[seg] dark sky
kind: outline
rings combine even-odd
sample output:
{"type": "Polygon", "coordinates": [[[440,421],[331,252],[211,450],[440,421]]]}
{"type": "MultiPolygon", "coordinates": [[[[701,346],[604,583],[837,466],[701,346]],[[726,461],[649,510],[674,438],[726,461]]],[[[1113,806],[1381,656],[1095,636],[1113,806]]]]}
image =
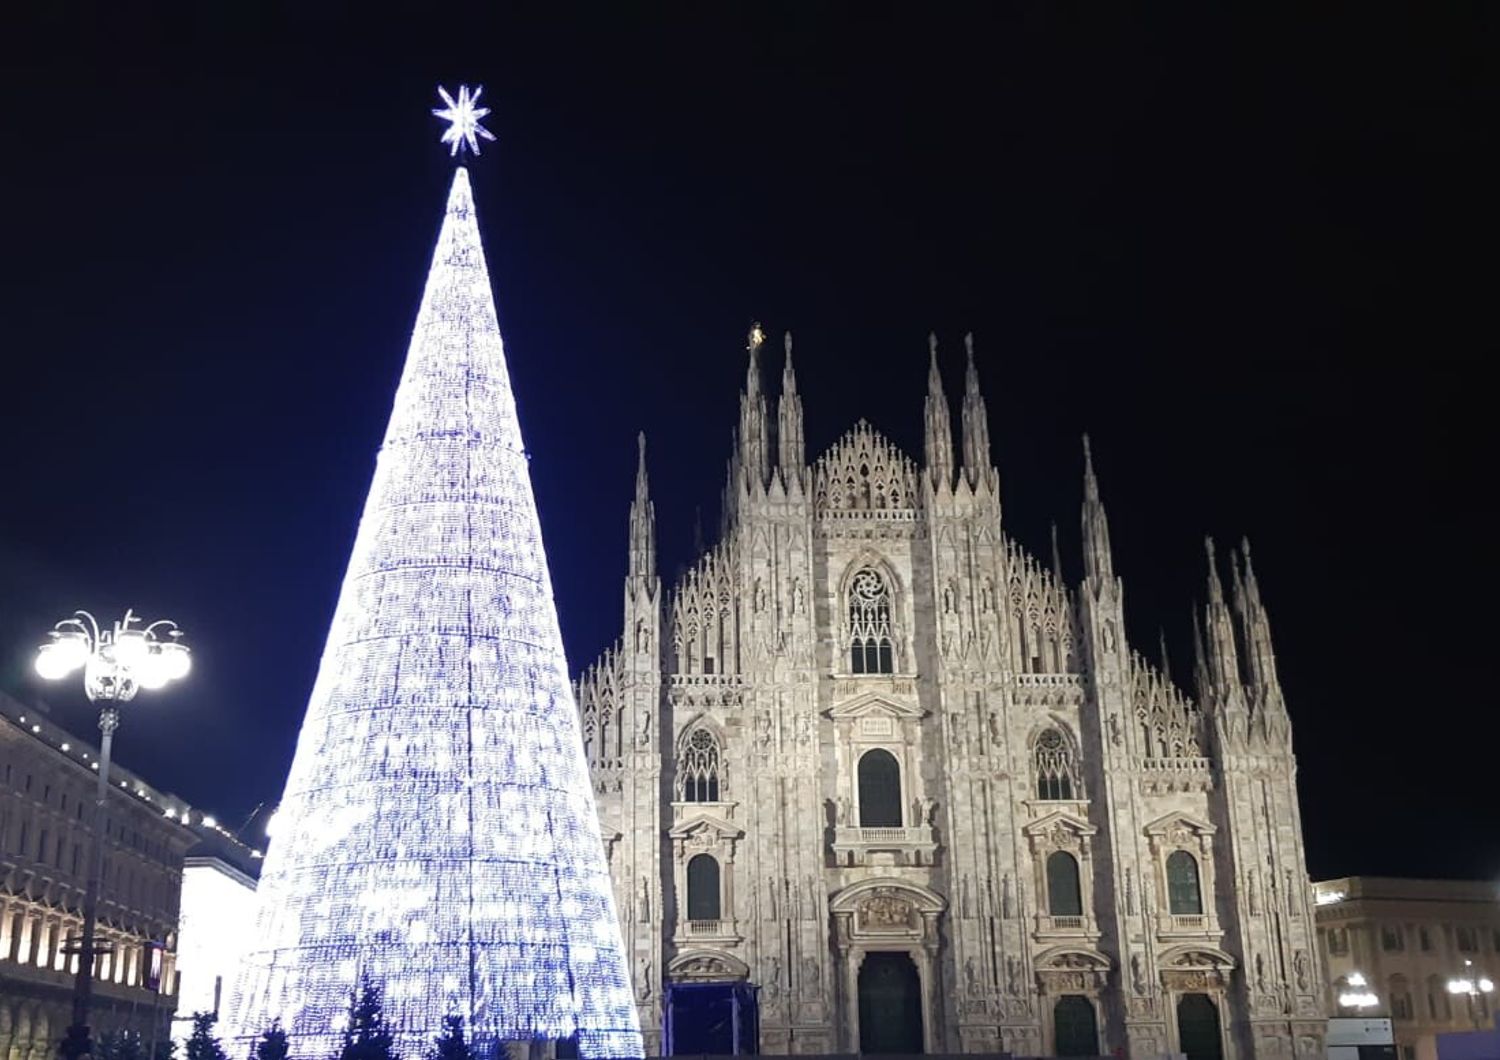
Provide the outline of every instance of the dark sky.
{"type": "MultiPolygon", "coordinates": [[[[810,450],[818,453],[862,415],[919,455],[928,330],[939,332],[950,391],[959,389],[962,333],[974,331],[1011,534],[1040,554],[1056,519],[1070,578],[1078,577],[1079,433],[1092,433],[1134,640],[1153,652],[1159,624],[1186,672],[1190,605],[1203,594],[1202,536],[1252,537],[1292,713],[1312,873],[1500,875],[1495,792],[1493,401],[1486,388],[1495,342],[1500,34],[1494,5],[1211,10],[1211,5],[986,6],[933,18],[918,6],[796,4],[597,6],[483,18],[435,4],[375,24],[348,5],[206,4],[175,18],[70,4],[9,36],[0,84],[0,352],[0,685],[25,700],[40,694],[29,660],[42,631],[77,606],[175,617],[191,636],[197,669],[178,691],[136,700],[116,744],[122,761],[233,823],[280,792],[414,319],[452,168],[429,113],[436,83],[483,82],[497,138],[472,171],[572,667],[584,665],[617,634],[636,430],[647,431],[666,574],[688,559],[695,506],[713,527],[750,320],[794,332],[810,450]]],[[[90,724],[81,692],[50,690],[55,715],[80,731],[90,724]]]]}

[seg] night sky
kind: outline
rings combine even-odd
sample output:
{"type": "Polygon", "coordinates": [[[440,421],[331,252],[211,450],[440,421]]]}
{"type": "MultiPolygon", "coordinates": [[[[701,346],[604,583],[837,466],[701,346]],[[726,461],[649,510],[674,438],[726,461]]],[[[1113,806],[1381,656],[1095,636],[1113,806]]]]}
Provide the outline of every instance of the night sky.
{"type": "MultiPolygon", "coordinates": [[[[1204,595],[1203,535],[1252,540],[1294,725],[1311,872],[1497,877],[1493,400],[1500,92],[1496,7],[1308,10],[1159,5],[1144,19],[1113,6],[1002,6],[917,21],[918,5],[670,5],[630,14],[606,4],[493,19],[433,4],[380,24],[325,3],[314,16],[246,2],[156,19],[73,3],[8,36],[0,99],[6,149],[0,169],[0,686],[28,702],[44,692],[29,663],[43,632],[75,607],[176,618],[196,649],[191,681],[131,706],[115,744],[121,761],[233,825],[280,792],[399,374],[453,168],[430,113],[437,83],[483,82],[497,140],[471,169],[572,668],[582,668],[618,634],[636,430],[646,430],[666,577],[691,559],[695,509],[712,534],[751,320],[765,322],[777,377],[781,331],[793,330],[811,455],[864,416],[918,457],[929,331],[937,331],[951,399],[960,391],[963,332],[974,332],[1010,534],[1041,556],[1057,521],[1069,580],[1079,578],[1080,433],[1091,433],[1133,640],[1151,655],[1164,626],[1179,676],[1190,671],[1190,606],[1204,595]]],[[[92,722],[80,689],[46,689],[55,718],[83,734],[92,722]]]]}

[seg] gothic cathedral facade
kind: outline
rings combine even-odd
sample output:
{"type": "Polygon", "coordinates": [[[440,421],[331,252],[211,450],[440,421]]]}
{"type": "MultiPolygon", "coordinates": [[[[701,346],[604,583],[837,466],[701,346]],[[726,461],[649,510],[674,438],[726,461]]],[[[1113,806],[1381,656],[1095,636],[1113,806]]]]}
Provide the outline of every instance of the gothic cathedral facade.
{"type": "Polygon", "coordinates": [[[1054,552],[1050,568],[1006,536],[984,405],[970,347],[957,448],[933,342],[921,467],[863,421],[809,465],[789,341],[774,416],[761,379],[762,334],[755,328],[725,493],[722,535],[667,592],[658,577],[643,441],[630,522],[623,637],[579,678],[579,707],[647,1051],[796,1053],[919,1052],[1153,1056],[1180,1051],[1197,1060],[1323,1055],[1325,995],[1303,847],[1290,728],[1249,549],[1234,557],[1227,593],[1210,544],[1207,603],[1197,624],[1194,697],[1127,644],[1104,507],[1085,442],[1082,581],[1066,585],[1054,552]]]}

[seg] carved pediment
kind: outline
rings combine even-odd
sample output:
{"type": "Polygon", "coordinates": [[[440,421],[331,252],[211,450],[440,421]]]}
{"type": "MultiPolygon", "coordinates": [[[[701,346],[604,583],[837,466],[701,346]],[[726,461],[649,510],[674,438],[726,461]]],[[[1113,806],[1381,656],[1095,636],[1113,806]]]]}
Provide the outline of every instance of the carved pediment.
{"type": "Polygon", "coordinates": [[[1154,848],[1159,849],[1202,847],[1217,830],[1212,824],[1179,811],[1168,814],[1146,825],[1144,830],[1154,848]]]}
{"type": "Polygon", "coordinates": [[[1221,949],[1200,944],[1193,944],[1169,950],[1160,956],[1158,963],[1162,969],[1191,970],[1211,970],[1221,972],[1233,971],[1237,963],[1233,957],[1221,949]]]}
{"type": "Polygon", "coordinates": [[[668,832],[669,838],[688,842],[690,846],[694,840],[706,841],[710,844],[741,838],[744,834],[742,829],[722,818],[711,814],[702,814],[681,821],[668,832]]]}
{"type": "Polygon", "coordinates": [[[855,719],[867,717],[891,717],[902,720],[919,720],[926,716],[928,712],[914,705],[902,703],[876,693],[867,693],[837,705],[825,712],[826,716],[832,719],[855,719]]]}
{"type": "Polygon", "coordinates": [[[1039,953],[1035,959],[1035,966],[1039,972],[1053,970],[1106,972],[1113,966],[1110,958],[1099,952],[1072,947],[1056,947],[1039,953]]]}
{"type": "Polygon", "coordinates": [[[1097,828],[1082,817],[1066,810],[1055,810],[1025,825],[1022,830],[1035,846],[1047,844],[1060,848],[1077,845],[1097,832],[1097,828]]]}
{"type": "Polygon", "coordinates": [[[1144,831],[1149,836],[1163,836],[1171,834],[1175,830],[1186,830],[1196,835],[1214,835],[1217,829],[1213,824],[1181,811],[1174,811],[1146,825],[1144,831]]]}
{"type": "Polygon", "coordinates": [[[909,904],[917,914],[937,914],[943,911],[947,904],[942,897],[927,888],[895,878],[875,878],[865,880],[842,889],[831,897],[829,905],[832,913],[844,913],[857,911],[865,900],[873,898],[884,899],[895,898],[909,904]]]}
{"type": "Polygon", "coordinates": [[[745,963],[727,952],[716,950],[692,950],[677,957],[668,964],[667,975],[674,981],[710,981],[743,980],[749,977],[749,968],[745,963]]]}

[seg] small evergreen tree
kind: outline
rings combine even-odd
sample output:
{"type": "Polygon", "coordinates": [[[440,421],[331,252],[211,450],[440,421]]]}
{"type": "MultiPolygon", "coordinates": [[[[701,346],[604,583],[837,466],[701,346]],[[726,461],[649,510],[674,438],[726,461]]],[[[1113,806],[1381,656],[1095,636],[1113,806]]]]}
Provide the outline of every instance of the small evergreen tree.
{"type": "Polygon", "coordinates": [[[145,1046],[139,1034],[128,1030],[102,1032],[96,1037],[94,1054],[95,1060],[145,1060],[145,1046]]]}
{"type": "Polygon", "coordinates": [[[449,1015],[443,1019],[443,1031],[434,1040],[434,1045],[428,1056],[428,1060],[475,1060],[465,1036],[464,1019],[461,1015],[449,1015]]]}
{"type": "Polygon", "coordinates": [[[253,1054],[255,1060],[287,1060],[289,1049],[288,1037],[277,1018],[262,1034],[255,1044],[253,1054]]]}
{"type": "Polygon", "coordinates": [[[186,1053],[186,1060],[227,1060],[226,1054],[219,1040],[212,1032],[217,1016],[211,1012],[197,1012],[192,1015],[193,1029],[187,1042],[186,1053]]]}
{"type": "MultiPolygon", "coordinates": [[[[384,1019],[381,990],[364,979],[359,990],[351,993],[347,1022],[343,1035],[343,1044],[336,1060],[400,1060],[394,1048],[394,1037],[384,1019]]],[[[190,1056],[188,1060],[199,1060],[190,1056]]]]}

